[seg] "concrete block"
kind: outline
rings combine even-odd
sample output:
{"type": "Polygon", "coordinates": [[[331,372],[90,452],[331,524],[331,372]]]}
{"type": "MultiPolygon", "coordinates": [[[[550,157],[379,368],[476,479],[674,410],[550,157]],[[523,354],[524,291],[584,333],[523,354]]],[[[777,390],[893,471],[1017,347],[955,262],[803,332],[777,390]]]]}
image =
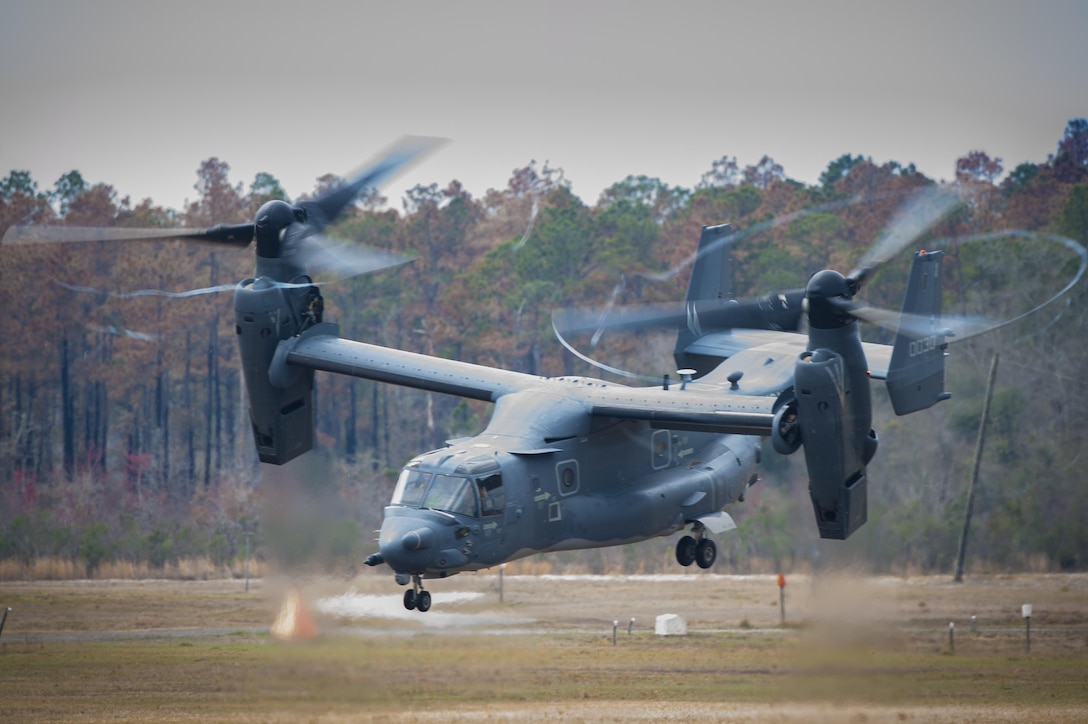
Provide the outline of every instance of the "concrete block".
{"type": "Polygon", "coordinates": [[[687,630],[686,619],[676,614],[663,614],[656,617],[655,624],[655,634],[660,635],[687,635],[687,630]]]}

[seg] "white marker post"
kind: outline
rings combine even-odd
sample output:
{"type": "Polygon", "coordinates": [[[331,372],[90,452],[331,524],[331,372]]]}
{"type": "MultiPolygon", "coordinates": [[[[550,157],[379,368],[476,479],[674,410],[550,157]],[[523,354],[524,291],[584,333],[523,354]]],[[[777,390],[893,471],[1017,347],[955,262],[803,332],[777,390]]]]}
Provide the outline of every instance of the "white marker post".
{"type": "Polygon", "coordinates": [[[1026,626],[1026,652],[1030,653],[1030,624],[1032,613],[1032,604],[1022,604],[1022,615],[1025,620],[1026,626]]]}

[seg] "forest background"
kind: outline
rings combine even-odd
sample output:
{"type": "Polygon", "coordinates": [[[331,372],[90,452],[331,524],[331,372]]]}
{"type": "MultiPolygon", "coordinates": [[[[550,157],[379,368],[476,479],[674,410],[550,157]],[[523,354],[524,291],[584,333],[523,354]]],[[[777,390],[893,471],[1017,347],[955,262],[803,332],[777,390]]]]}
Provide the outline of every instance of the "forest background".
{"type": "MultiPolygon", "coordinates": [[[[228,286],[252,274],[252,254],[168,241],[150,244],[98,243],[3,247],[0,284],[0,578],[117,575],[238,575],[247,544],[256,559],[290,567],[354,572],[369,552],[399,469],[412,456],[482,429],[490,409],[483,403],[317,373],[318,449],[282,469],[258,464],[249,432],[229,292],[173,297],[136,293],[145,289],[178,291],[228,286]]],[[[937,183],[905,165],[846,154],[831,161],[815,186],[797,183],[769,157],[744,169],[729,155],[714,161],[696,189],[673,187],[640,175],[617,181],[591,206],[572,194],[561,169],[531,163],[513,171],[507,187],[473,199],[457,182],[411,188],[397,210],[377,193],[359,200],[330,234],[417,257],[405,267],[327,285],[325,314],[349,338],[537,374],[604,374],[566,352],[552,333],[550,311],[558,307],[681,300],[701,226],[728,222],[746,234],[733,249],[736,297],[801,286],[810,274],[828,266],[847,271],[878,238],[910,191],[937,183]]],[[[881,385],[874,385],[874,425],[882,440],[870,466],[869,522],[846,543],[818,539],[801,456],[780,457],[766,444],[761,480],[744,503],[729,507],[739,530],[719,537],[719,571],[787,571],[837,563],[877,572],[952,572],[963,519],[989,365],[998,350],[1000,359],[968,548],[968,570],[1085,570],[1088,560],[1088,479],[1082,459],[1088,440],[1079,412],[1088,408],[1085,283],[1031,318],[953,347],[946,376],[952,400],[908,417],[894,417],[881,385]]],[[[1049,159],[1004,170],[1001,160],[976,149],[958,159],[952,183],[968,202],[933,228],[919,246],[946,249],[945,310],[1010,319],[1046,299],[1074,275],[1079,259],[1060,243],[985,235],[1016,228],[1088,242],[1088,120],[1070,120],[1049,159]]],[[[180,211],[119,197],[110,185],[89,185],[73,170],[42,191],[27,171],[13,171],[0,184],[0,235],[12,224],[191,227],[249,221],[262,202],[286,196],[272,173],[259,173],[248,186],[230,181],[228,162],[211,157],[196,170],[198,199],[180,211]]],[[[537,569],[644,572],[673,570],[669,538],[629,546],[538,557],[537,569]]],[[[674,330],[635,336],[610,332],[591,350],[587,339],[575,340],[582,350],[612,366],[657,377],[673,371],[674,330]]],[[[862,295],[869,304],[898,310],[909,264],[907,253],[869,282],[862,295]]],[[[331,175],[317,179],[315,194],[339,181],[331,175]]],[[[865,338],[888,342],[888,332],[865,329],[865,338]]]]}

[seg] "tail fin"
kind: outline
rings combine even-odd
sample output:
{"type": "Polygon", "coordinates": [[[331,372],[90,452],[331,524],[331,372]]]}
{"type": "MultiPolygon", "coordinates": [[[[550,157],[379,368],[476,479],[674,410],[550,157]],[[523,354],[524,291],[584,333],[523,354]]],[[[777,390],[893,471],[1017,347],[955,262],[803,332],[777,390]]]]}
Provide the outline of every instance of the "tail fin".
{"type": "Polygon", "coordinates": [[[902,310],[904,316],[930,317],[930,332],[916,329],[906,330],[902,322],[896,337],[886,379],[886,383],[896,415],[903,415],[930,407],[938,402],[949,398],[951,394],[944,391],[944,362],[947,337],[951,331],[940,327],[941,303],[941,266],[943,252],[919,252],[915,254],[902,310]]]}
{"type": "Polygon", "coordinates": [[[713,226],[704,226],[701,231],[696,258],[693,267],[686,298],[687,302],[718,300],[724,304],[728,299],[731,270],[730,261],[726,240],[733,230],[729,223],[713,226]]]}
{"type": "MultiPolygon", "coordinates": [[[[697,303],[716,302],[725,305],[729,300],[729,290],[731,275],[731,261],[727,240],[732,231],[730,223],[713,226],[704,226],[700,235],[696,257],[689,282],[685,303],[686,308],[692,310],[697,303]]],[[[689,313],[688,323],[679,325],[674,355],[679,368],[695,367],[684,350],[705,333],[699,328],[698,317],[689,313]]]]}

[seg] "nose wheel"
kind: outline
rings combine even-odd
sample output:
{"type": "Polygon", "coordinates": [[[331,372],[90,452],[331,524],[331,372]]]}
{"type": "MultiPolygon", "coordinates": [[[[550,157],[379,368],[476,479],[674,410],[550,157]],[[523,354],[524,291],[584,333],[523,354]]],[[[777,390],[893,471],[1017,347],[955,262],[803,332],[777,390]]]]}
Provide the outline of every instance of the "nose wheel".
{"type": "Polygon", "coordinates": [[[421,612],[427,612],[431,606],[431,594],[422,588],[421,579],[419,575],[412,576],[412,588],[405,591],[403,599],[404,607],[408,610],[418,610],[421,612]]]}
{"type": "Polygon", "coordinates": [[[679,564],[686,567],[695,562],[700,568],[708,569],[715,563],[717,552],[716,545],[712,539],[704,537],[705,528],[702,524],[697,522],[693,527],[692,531],[694,535],[683,536],[676,544],[676,557],[679,564]]]}

